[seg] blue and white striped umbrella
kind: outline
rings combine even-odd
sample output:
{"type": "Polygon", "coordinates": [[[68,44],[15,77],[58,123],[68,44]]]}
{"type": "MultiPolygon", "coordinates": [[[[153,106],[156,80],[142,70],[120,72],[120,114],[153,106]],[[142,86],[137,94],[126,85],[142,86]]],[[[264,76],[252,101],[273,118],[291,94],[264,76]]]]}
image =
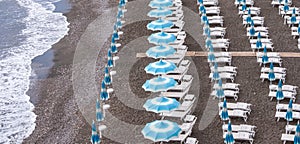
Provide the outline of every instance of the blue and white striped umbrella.
{"type": "Polygon", "coordinates": [[[150,2],[148,6],[150,6],[152,8],[162,8],[169,7],[173,5],[173,1],[171,0],[154,0],[150,1],[150,2]]]}
{"type": "Polygon", "coordinates": [[[154,74],[152,75],[157,75],[166,74],[174,71],[177,67],[174,63],[164,60],[159,60],[159,61],[151,63],[146,66],[144,70],[147,72],[145,73],[154,74]]]}
{"type": "Polygon", "coordinates": [[[100,144],[100,140],[101,142],[99,135],[98,136],[96,125],[94,121],[92,123],[92,130],[91,143],[94,144],[100,144]]]}
{"type": "Polygon", "coordinates": [[[100,103],[97,97],[96,106],[96,121],[98,122],[103,121],[104,117],[103,113],[102,112],[100,103]]]}
{"type": "Polygon", "coordinates": [[[263,52],[262,61],[263,65],[264,64],[268,63],[269,61],[268,62],[267,49],[265,45],[263,52]]]}
{"type": "Polygon", "coordinates": [[[205,6],[201,3],[200,2],[199,11],[200,14],[204,12],[204,10],[206,10],[205,6]]]}
{"type": "Polygon", "coordinates": [[[209,47],[208,58],[208,62],[210,62],[210,63],[215,61],[215,58],[213,46],[212,45],[209,47]]]}
{"type": "Polygon", "coordinates": [[[147,100],[145,104],[142,106],[148,111],[150,111],[156,113],[168,112],[172,111],[176,109],[180,106],[180,104],[177,100],[173,98],[161,97],[155,97],[155,98],[147,100]]]}
{"type": "Polygon", "coordinates": [[[270,70],[268,75],[268,79],[271,81],[274,81],[275,80],[274,67],[272,61],[270,64],[270,70]]]}
{"type": "Polygon", "coordinates": [[[109,98],[108,91],[107,93],[106,85],[104,81],[102,81],[101,86],[100,99],[103,100],[108,100],[109,98]]]}
{"type": "Polygon", "coordinates": [[[247,10],[247,6],[246,3],[243,3],[242,6],[242,11],[246,11],[247,10]]]}
{"type": "Polygon", "coordinates": [[[109,67],[113,67],[114,66],[114,62],[112,57],[112,53],[110,49],[108,51],[108,57],[107,66],[109,67]]]}
{"type": "Polygon", "coordinates": [[[166,91],[172,88],[177,85],[177,82],[172,78],[165,77],[161,76],[157,76],[159,77],[156,77],[146,81],[143,85],[142,87],[143,87],[145,91],[158,92],[166,91]]]}
{"type": "Polygon", "coordinates": [[[206,10],[204,9],[201,16],[201,23],[206,23],[204,22],[208,21],[208,19],[206,15],[206,10]]]}
{"type": "MultiPolygon", "coordinates": [[[[209,25],[207,26],[205,26],[203,27],[204,31],[203,30],[204,34],[205,35],[210,35],[210,29],[209,25]]],[[[208,21],[207,20],[207,22],[208,22],[208,21]]]]}
{"type": "Polygon", "coordinates": [[[226,98],[224,98],[223,105],[220,117],[222,121],[223,120],[224,121],[229,120],[229,117],[227,109],[227,103],[226,98]]]}
{"type": "Polygon", "coordinates": [[[152,34],[148,37],[148,41],[151,43],[159,45],[164,44],[168,44],[173,42],[177,39],[175,35],[170,33],[163,32],[159,32],[157,33],[152,34]]]}
{"type": "Polygon", "coordinates": [[[300,127],[299,120],[297,123],[296,130],[294,138],[294,144],[300,144],[300,127]]]}
{"type": "Polygon", "coordinates": [[[124,0],[120,0],[119,2],[119,6],[125,7],[124,6],[126,5],[126,1],[124,0]]]}
{"type": "Polygon", "coordinates": [[[292,121],[293,121],[292,106],[293,108],[293,101],[291,98],[288,105],[288,107],[285,118],[287,121],[287,122],[292,121]]]}
{"type": "Polygon", "coordinates": [[[213,78],[212,76],[213,80],[215,80],[216,81],[220,79],[220,76],[218,70],[218,66],[217,62],[214,63],[214,67],[213,78]]]}
{"type": "Polygon", "coordinates": [[[198,0],[199,5],[200,4],[203,4],[203,0],[198,0]]]}
{"type": "Polygon", "coordinates": [[[111,43],[111,48],[110,49],[112,53],[117,53],[118,51],[118,50],[115,44],[113,43],[111,43]]]}
{"type": "Polygon", "coordinates": [[[122,19],[120,18],[124,18],[124,13],[122,9],[120,8],[118,8],[117,18],[122,19]]]}
{"type": "Polygon", "coordinates": [[[249,32],[251,36],[254,36],[256,32],[254,27],[254,23],[252,19],[251,24],[251,26],[249,32]]]}
{"type": "Polygon", "coordinates": [[[235,141],[232,134],[232,130],[231,121],[229,120],[228,124],[228,128],[226,134],[224,142],[226,144],[234,144],[235,142],[235,141]]]}
{"type": "Polygon", "coordinates": [[[111,39],[111,43],[114,43],[115,45],[115,38],[113,36],[111,39]]]}
{"type": "Polygon", "coordinates": [[[259,31],[257,38],[256,45],[257,50],[258,49],[262,48],[261,35],[261,33],[259,31]]]}
{"type": "Polygon", "coordinates": [[[278,85],[278,87],[276,93],[276,99],[279,101],[284,99],[284,96],[282,90],[282,81],[280,78],[278,85]]]}
{"type": "Polygon", "coordinates": [[[169,16],[173,14],[173,11],[169,9],[165,8],[167,9],[160,8],[156,8],[158,9],[154,9],[150,11],[149,11],[147,15],[150,17],[158,18],[165,17],[169,16]]]}
{"type": "Polygon", "coordinates": [[[292,25],[293,24],[295,24],[297,20],[296,19],[296,10],[294,6],[292,13],[291,20],[292,25]]]}
{"type": "Polygon", "coordinates": [[[299,35],[300,33],[300,20],[298,24],[298,28],[297,31],[299,35]]]}
{"type": "Polygon", "coordinates": [[[110,76],[108,67],[105,67],[105,71],[104,69],[105,72],[104,81],[106,85],[110,85],[111,83],[111,77],[110,76]]]}
{"type": "Polygon", "coordinates": [[[160,45],[158,46],[152,47],[147,50],[146,55],[149,57],[151,57],[155,59],[161,58],[165,58],[172,55],[176,53],[176,51],[173,47],[166,45],[162,46],[164,45],[160,45]]]}
{"type": "Polygon", "coordinates": [[[168,20],[159,19],[154,21],[153,21],[148,24],[147,25],[147,29],[155,31],[158,30],[162,30],[170,28],[175,24],[173,22],[168,20]]]}
{"type": "Polygon", "coordinates": [[[222,81],[223,80],[219,79],[218,84],[218,88],[215,90],[217,91],[216,96],[218,99],[221,99],[225,97],[224,91],[222,87],[222,81]]]}
{"type": "Polygon", "coordinates": [[[283,8],[284,12],[290,11],[289,10],[288,0],[285,0],[284,7],[283,8]]]}
{"type": "Polygon", "coordinates": [[[115,23],[118,28],[122,28],[122,22],[120,18],[117,18],[117,19],[116,23],[115,23]]]}
{"type": "Polygon", "coordinates": [[[154,142],[159,142],[164,141],[168,142],[171,139],[175,137],[178,137],[182,130],[181,129],[177,123],[166,120],[157,120],[150,123],[147,123],[145,127],[143,128],[142,133],[143,134],[145,138],[152,140],[154,142]]]}
{"type": "Polygon", "coordinates": [[[206,48],[209,48],[212,44],[212,43],[210,35],[207,35],[207,37],[205,43],[206,48]]]}
{"type": "Polygon", "coordinates": [[[114,29],[112,36],[112,38],[116,39],[114,40],[119,40],[119,35],[117,31],[115,30],[114,29]]]}

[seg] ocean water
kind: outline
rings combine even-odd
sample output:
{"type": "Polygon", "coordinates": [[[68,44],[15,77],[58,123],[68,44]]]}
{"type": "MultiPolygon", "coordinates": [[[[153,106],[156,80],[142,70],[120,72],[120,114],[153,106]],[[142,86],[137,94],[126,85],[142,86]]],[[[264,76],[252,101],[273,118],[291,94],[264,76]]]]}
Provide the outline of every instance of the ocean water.
{"type": "Polygon", "coordinates": [[[50,46],[56,43],[68,33],[68,23],[65,18],[60,12],[55,10],[55,3],[59,3],[60,0],[0,0],[0,144],[5,143],[20,143],[34,131],[36,116],[33,112],[34,106],[30,101],[30,97],[26,93],[29,88],[30,81],[29,77],[36,74],[32,70],[31,65],[32,59],[44,53],[52,47],[50,46]]]}

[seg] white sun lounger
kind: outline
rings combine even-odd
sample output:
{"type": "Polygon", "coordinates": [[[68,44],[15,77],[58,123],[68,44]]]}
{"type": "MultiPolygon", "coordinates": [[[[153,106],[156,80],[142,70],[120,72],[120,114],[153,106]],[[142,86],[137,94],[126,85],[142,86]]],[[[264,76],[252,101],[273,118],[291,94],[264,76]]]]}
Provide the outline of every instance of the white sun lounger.
{"type": "MultiPolygon", "coordinates": [[[[299,36],[298,29],[298,27],[292,26],[291,29],[291,35],[292,35],[294,39],[299,36]]],[[[299,44],[299,41],[298,42],[299,44]]]]}
{"type": "MultiPolygon", "coordinates": [[[[296,94],[291,92],[285,91],[283,91],[283,94],[284,98],[291,99],[293,99],[294,102],[296,98],[296,94]]],[[[268,96],[270,97],[270,101],[271,100],[274,98],[276,98],[276,92],[270,91],[268,96]]]]}
{"type": "Polygon", "coordinates": [[[187,96],[189,91],[189,89],[187,89],[181,92],[161,92],[161,95],[166,97],[179,99],[180,100],[187,96]]]}
{"type": "MultiPolygon", "coordinates": [[[[247,6],[246,11],[247,12],[249,8],[251,11],[256,11],[260,12],[260,9],[262,8],[256,7],[248,7],[247,6]]],[[[242,6],[240,6],[238,8],[240,13],[241,10],[242,12],[242,6]]],[[[246,14],[247,14],[248,13],[246,13],[246,14]]]]}
{"type": "Polygon", "coordinates": [[[271,49],[272,52],[274,50],[273,43],[263,43],[262,41],[262,47],[258,48],[257,49],[256,44],[250,44],[252,50],[254,51],[258,49],[264,49],[265,46],[267,49],[271,49]]]}
{"type": "MultiPolygon", "coordinates": [[[[254,1],[252,0],[246,0],[246,5],[249,6],[253,6],[254,5],[254,1]]],[[[239,6],[243,4],[242,2],[240,3],[237,1],[236,0],[234,4],[237,6],[239,6]]]]}
{"type": "MultiPolygon", "coordinates": [[[[276,107],[277,112],[278,111],[282,111],[282,110],[286,111],[288,108],[288,104],[277,104],[276,107]]],[[[292,110],[295,111],[300,112],[300,104],[293,104],[292,107],[293,105],[292,110]]]]}
{"type": "MultiPolygon", "coordinates": [[[[272,43],[272,39],[268,38],[261,38],[261,42],[268,43],[272,43]]],[[[257,38],[253,38],[255,39],[249,39],[250,43],[256,43],[257,42],[257,38]]]]}
{"type": "Polygon", "coordinates": [[[159,115],[165,117],[169,117],[180,118],[182,121],[186,115],[190,113],[191,109],[191,107],[185,111],[176,111],[176,110],[169,112],[164,112],[159,115]]]}
{"type": "MultiPolygon", "coordinates": [[[[296,88],[297,90],[298,86],[287,85],[283,85],[282,87],[282,91],[290,91],[296,93],[296,88]]],[[[272,84],[274,85],[269,85],[269,89],[273,91],[277,91],[278,87],[279,86],[272,84]]]]}
{"type": "MultiPolygon", "coordinates": [[[[224,90],[226,89],[239,91],[239,84],[233,83],[224,83],[223,82],[222,87],[224,90]]],[[[215,83],[213,87],[213,89],[217,89],[218,87],[218,83],[215,83]]]]}
{"type": "MultiPolygon", "coordinates": [[[[277,5],[284,5],[285,3],[285,1],[284,0],[280,2],[278,1],[280,0],[272,0],[271,4],[274,6],[277,5]]],[[[292,3],[292,0],[288,0],[289,7],[292,3]]]]}
{"type": "MultiPolygon", "coordinates": [[[[286,74],[286,68],[278,67],[274,67],[274,72],[277,73],[286,74]]],[[[261,70],[262,73],[269,73],[270,72],[270,68],[268,67],[262,67],[261,70]]]]}
{"type": "Polygon", "coordinates": [[[218,5],[218,1],[203,1],[203,5],[206,6],[217,6],[218,5]]]}
{"type": "MultiPolygon", "coordinates": [[[[291,16],[285,15],[284,18],[284,24],[287,24],[288,22],[289,20],[290,22],[288,23],[292,24],[291,23],[291,16]]],[[[296,21],[299,21],[300,20],[300,16],[296,16],[296,21]]],[[[298,23],[297,24],[298,26],[298,23]]]]}
{"type": "Polygon", "coordinates": [[[295,20],[297,21],[295,22],[293,24],[289,18],[286,22],[286,24],[290,27],[294,24],[298,25],[299,21],[300,23],[300,18],[299,20],[300,17],[295,20]]]}
{"type": "MultiPolygon", "coordinates": [[[[255,133],[255,129],[258,127],[251,125],[241,124],[239,125],[231,125],[232,127],[232,132],[245,132],[252,133],[254,137],[255,133]]],[[[228,128],[228,126],[229,125],[226,124],[222,125],[222,127],[223,133],[227,132],[228,128]]]]}
{"type": "Polygon", "coordinates": [[[286,132],[286,134],[291,134],[293,131],[293,133],[296,132],[296,127],[298,126],[294,125],[291,125],[287,124],[285,128],[286,132]]]}
{"type": "MultiPolygon", "coordinates": [[[[224,90],[224,94],[226,98],[234,98],[235,100],[236,102],[238,98],[238,95],[236,95],[240,92],[239,91],[229,90],[224,90]]],[[[217,91],[215,90],[213,90],[210,95],[216,97],[217,91]]]]}
{"type": "Polygon", "coordinates": [[[219,25],[223,27],[223,22],[225,21],[221,20],[216,20],[212,19],[214,20],[209,20],[210,27],[212,25],[219,25]]]}
{"type": "MultiPolygon", "coordinates": [[[[250,13],[251,16],[258,16],[260,13],[260,11],[255,11],[251,10],[250,13]]],[[[246,15],[248,15],[248,10],[244,11],[241,11],[241,10],[237,13],[241,16],[246,15]]]]}
{"type": "MultiPolygon", "coordinates": [[[[271,63],[271,62],[275,64],[279,64],[280,67],[282,64],[282,59],[280,58],[274,58],[270,57],[272,58],[268,58],[268,62],[266,63],[271,63]]],[[[262,64],[262,58],[257,58],[257,62],[260,63],[260,67],[262,64]]]]}
{"type": "MultiPolygon", "coordinates": [[[[229,63],[227,64],[231,65],[231,57],[216,57],[214,61],[211,62],[215,63],[213,62],[222,63],[229,63]]],[[[208,60],[208,62],[209,62],[209,61],[208,60]]]]}
{"type": "MultiPolygon", "coordinates": [[[[232,134],[235,141],[249,141],[250,144],[253,144],[254,139],[253,138],[253,134],[248,132],[236,132],[238,133],[233,132],[232,134]]],[[[226,136],[226,133],[223,133],[223,138],[227,137],[226,136]]]]}
{"type": "MultiPolygon", "coordinates": [[[[260,26],[256,26],[258,27],[254,27],[254,29],[256,32],[260,32],[263,33],[261,32],[268,33],[268,27],[260,26]]],[[[248,34],[251,28],[250,26],[248,27],[247,28],[247,29],[248,34]]]]}
{"type": "Polygon", "coordinates": [[[213,48],[216,49],[225,49],[225,51],[228,51],[229,45],[229,43],[212,43],[213,48]]]}
{"type": "MultiPolygon", "coordinates": [[[[218,67],[217,71],[218,69],[218,72],[227,72],[236,74],[237,73],[236,68],[237,70],[237,67],[231,66],[225,66],[221,67],[218,67]]],[[[210,68],[212,73],[213,71],[214,73],[214,67],[212,66],[210,68]]]]}
{"type": "MultiPolygon", "coordinates": [[[[274,72],[275,78],[276,80],[280,80],[280,78],[283,82],[284,84],[285,82],[285,74],[275,73],[274,72]]],[[[262,78],[262,82],[266,79],[268,79],[268,74],[266,73],[261,73],[260,78],[261,80],[262,78]]]]}
{"type": "MultiPolygon", "coordinates": [[[[224,37],[226,33],[226,31],[211,31],[210,34],[210,36],[219,37],[225,38],[224,37]]],[[[207,35],[204,33],[203,31],[204,35],[207,35]]]]}
{"type": "Polygon", "coordinates": [[[198,138],[191,137],[188,137],[185,142],[185,144],[197,144],[200,142],[196,139],[198,138]]]}
{"type": "Polygon", "coordinates": [[[185,111],[191,108],[193,105],[195,101],[195,99],[191,101],[183,101],[180,106],[175,110],[179,111],[185,111]]]}
{"type": "MultiPolygon", "coordinates": [[[[260,16],[251,16],[251,19],[254,21],[264,21],[264,17],[260,16]]],[[[248,16],[249,15],[243,15],[242,17],[244,22],[245,21],[246,23],[246,20],[248,16]]]]}
{"type": "MultiPolygon", "coordinates": [[[[253,20],[254,25],[257,26],[263,26],[264,25],[264,21],[262,20],[253,20]]],[[[243,21],[244,28],[245,27],[248,25],[250,24],[246,22],[248,21],[244,20],[243,21]]]]}
{"type": "MultiPolygon", "coordinates": [[[[251,112],[251,107],[250,109],[251,104],[240,102],[235,103],[231,103],[227,102],[227,109],[236,110],[243,110],[248,112],[249,115],[251,112]]],[[[223,106],[223,102],[220,102],[218,105],[220,110],[221,110],[223,106]]]]}
{"type": "MultiPolygon", "coordinates": [[[[247,111],[239,110],[227,110],[228,112],[229,117],[232,117],[230,118],[235,117],[244,118],[242,119],[246,122],[248,117],[247,114],[248,112],[247,111]]],[[[220,110],[219,115],[221,115],[222,111],[221,112],[220,110]]]]}
{"type": "Polygon", "coordinates": [[[283,144],[286,144],[286,140],[287,141],[293,142],[294,140],[294,136],[296,135],[290,134],[282,134],[281,139],[282,142],[283,140],[283,144]]]}
{"type": "MultiPolygon", "coordinates": [[[[286,113],[287,112],[282,112],[276,111],[275,115],[275,119],[276,117],[278,122],[281,118],[285,119],[286,113]]],[[[298,119],[299,121],[300,117],[300,113],[298,112],[293,111],[292,113],[293,117],[293,119],[298,119]]]]}
{"type": "MultiPolygon", "coordinates": [[[[223,79],[227,80],[228,79],[232,81],[233,83],[235,76],[233,73],[221,72],[223,73],[219,73],[221,79],[223,79]]],[[[212,76],[213,78],[213,73],[210,73],[209,77],[211,80],[212,81],[213,81],[212,76]]]]}
{"type": "Polygon", "coordinates": [[[190,81],[182,81],[181,84],[177,85],[174,87],[168,90],[168,92],[180,92],[181,90],[181,92],[185,90],[190,88],[191,84],[192,84],[193,78],[191,78],[190,81]]]}
{"type": "Polygon", "coordinates": [[[214,43],[230,43],[230,41],[231,40],[222,38],[219,38],[215,39],[211,39],[211,42],[214,43]]]}
{"type": "Polygon", "coordinates": [[[223,21],[223,16],[207,16],[207,18],[209,21],[212,20],[218,20],[223,21]]]}
{"type": "MultiPolygon", "coordinates": [[[[262,38],[268,38],[269,36],[268,32],[260,32],[262,38]]],[[[254,37],[256,38],[258,36],[259,32],[257,32],[253,35],[250,35],[249,31],[248,33],[247,31],[247,35],[249,38],[254,37]]]]}
{"type": "Polygon", "coordinates": [[[183,144],[184,142],[187,138],[187,137],[191,135],[192,131],[192,130],[189,131],[183,134],[181,134],[177,137],[174,137],[170,139],[170,142],[177,142],[175,141],[180,142],[180,144],[183,144]]]}
{"type": "MultiPolygon", "coordinates": [[[[280,54],[276,52],[267,52],[267,56],[270,57],[280,58],[280,54]]],[[[262,52],[257,52],[256,55],[259,59],[261,57],[265,54],[262,52]]]]}
{"type": "MultiPolygon", "coordinates": [[[[219,16],[220,13],[220,9],[207,9],[210,7],[207,7],[206,10],[206,15],[215,15],[219,16]]],[[[201,11],[199,11],[200,16],[201,15],[201,11]]]]}

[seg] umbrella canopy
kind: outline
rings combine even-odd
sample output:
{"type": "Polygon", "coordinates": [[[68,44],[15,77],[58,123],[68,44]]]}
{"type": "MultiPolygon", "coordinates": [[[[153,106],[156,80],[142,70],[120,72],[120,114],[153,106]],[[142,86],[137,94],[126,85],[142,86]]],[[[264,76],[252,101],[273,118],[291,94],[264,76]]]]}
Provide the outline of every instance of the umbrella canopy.
{"type": "Polygon", "coordinates": [[[154,0],[150,1],[150,2],[148,6],[150,6],[152,8],[163,8],[172,6],[173,4],[172,0],[154,0]]]}
{"type": "Polygon", "coordinates": [[[150,17],[158,18],[165,17],[172,15],[173,13],[170,9],[156,8],[158,9],[154,9],[148,12],[150,13],[146,14],[150,17]]]}
{"type": "Polygon", "coordinates": [[[209,48],[208,57],[208,62],[214,62],[215,60],[214,50],[212,44],[209,48]]]}
{"type": "Polygon", "coordinates": [[[109,67],[105,67],[105,72],[104,81],[106,85],[110,85],[111,83],[111,79],[108,68],[109,67]]]}
{"type": "Polygon", "coordinates": [[[232,129],[231,122],[229,119],[228,126],[228,127],[224,142],[226,144],[234,144],[235,142],[235,141],[232,134],[232,129]]]}
{"type": "Polygon", "coordinates": [[[243,3],[242,6],[242,11],[246,11],[247,10],[247,6],[246,3],[243,3]]]}
{"type": "Polygon", "coordinates": [[[288,0],[285,0],[284,7],[283,8],[284,12],[285,12],[289,11],[288,0]]]}
{"type": "Polygon", "coordinates": [[[204,28],[204,32],[203,30],[204,34],[205,35],[210,35],[210,28],[211,27],[207,26],[202,27],[204,28]]]}
{"type": "Polygon", "coordinates": [[[201,23],[206,23],[204,22],[208,21],[208,19],[206,15],[206,10],[204,9],[201,16],[201,23]]]}
{"type": "Polygon", "coordinates": [[[147,123],[145,127],[143,128],[142,133],[143,134],[145,138],[149,139],[155,142],[164,141],[169,141],[171,138],[178,137],[181,132],[181,128],[179,127],[177,123],[166,120],[157,120],[150,123],[147,123]]]}
{"type": "Polygon", "coordinates": [[[271,81],[274,81],[275,80],[274,67],[272,61],[270,64],[270,70],[268,75],[268,79],[271,81]]]}
{"type": "Polygon", "coordinates": [[[256,31],[255,31],[253,19],[251,22],[251,26],[249,32],[251,36],[255,35],[256,31]]]}
{"type": "Polygon", "coordinates": [[[224,98],[225,96],[224,91],[222,87],[222,81],[223,80],[219,79],[218,84],[218,89],[215,91],[217,91],[216,96],[218,99],[224,98]]]}
{"type": "Polygon", "coordinates": [[[112,58],[112,53],[110,49],[108,51],[108,56],[107,67],[113,67],[114,66],[114,62],[112,58]]]}
{"type": "Polygon", "coordinates": [[[118,28],[122,28],[122,24],[121,19],[117,17],[116,25],[118,28]]]}
{"type": "Polygon", "coordinates": [[[96,106],[96,121],[99,122],[103,120],[104,118],[101,108],[100,102],[99,101],[97,97],[96,106]]]}
{"type": "Polygon", "coordinates": [[[122,9],[120,8],[118,8],[117,18],[123,18],[124,17],[124,13],[122,9]]]}
{"type": "Polygon", "coordinates": [[[248,9],[248,17],[247,15],[246,20],[247,24],[251,24],[252,19],[251,16],[251,9],[248,9]]]}
{"type": "Polygon", "coordinates": [[[176,109],[180,106],[180,104],[177,100],[173,98],[161,97],[157,97],[152,99],[147,100],[145,104],[143,106],[147,111],[151,111],[155,113],[169,112],[176,109]]]}
{"type": "Polygon", "coordinates": [[[220,76],[218,70],[218,65],[215,61],[214,66],[213,79],[214,80],[219,80],[220,78],[220,76]]]}
{"type": "Polygon", "coordinates": [[[263,52],[262,61],[263,64],[269,63],[268,62],[267,49],[265,45],[263,52]]]}
{"type": "Polygon", "coordinates": [[[94,120],[92,123],[92,130],[91,143],[94,144],[99,144],[100,142],[100,138],[97,132],[97,129],[94,120]]]}
{"type": "Polygon", "coordinates": [[[209,48],[212,44],[212,43],[210,35],[207,35],[207,37],[205,43],[206,48],[209,48]]]}
{"type": "Polygon", "coordinates": [[[200,4],[203,4],[203,0],[198,0],[199,5],[200,4]]]}
{"type": "Polygon", "coordinates": [[[177,85],[177,82],[172,78],[165,77],[161,76],[157,76],[159,77],[156,77],[146,81],[143,85],[142,87],[143,87],[145,91],[157,92],[166,91],[172,88],[177,85]]]}
{"type": "Polygon", "coordinates": [[[166,74],[174,71],[177,67],[174,63],[164,60],[159,60],[159,61],[151,63],[146,66],[144,70],[147,72],[145,73],[151,73],[149,74],[157,75],[166,74]]]}
{"type": "Polygon", "coordinates": [[[101,86],[100,99],[103,100],[108,100],[109,98],[108,91],[107,93],[106,85],[104,81],[102,81],[101,86]]]}
{"type": "Polygon", "coordinates": [[[260,31],[258,34],[256,45],[257,50],[258,49],[262,48],[261,35],[260,31]]]}
{"type": "Polygon", "coordinates": [[[176,53],[176,51],[173,47],[165,45],[163,45],[165,46],[162,45],[158,46],[152,47],[147,50],[146,55],[149,57],[151,57],[155,59],[161,58],[165,58],[172,55],[176,53]]]}
{"type": "Polygon", "coordinates": [[[297,19],[296,21],[296,10],[294,6],[292,13],[291,19],[291,23],[294,23],[292,24],[296,23],[297,19]]]}
{"type": "Polygon", "coordinates": [[[148,24],[147,25],[147,29],[155,31],[158,30],[163,30],[169,28],[170,28],[174,25],[172,21],[160,19],[153,21],[148,24]]]}
{"type": "Polygon", "coordinates": [[[279,100],[283,100],[284,98],[282,90],[282,81],[280,78],[278,85],[278,87],[276,93],[276,98],[279,102],[279,100]]]}
{"type": "Polygon", "coordinates": [[[300,33],[300,20],[298,24],[298,28],[297,31],[299,35],[300,33]]]}
{"type": "Polygon", "coordinates": [[[201,13],[205,12],[203,11],[206,10],[205,6],[201,3],[200,2],[199,11],[201,13]]]}
{"type": "Polygon", "coordinates": [[[229,117],[227,109],[227,102],[225,97],[224,100],[222,110],[220,116],[221,120],[225,121],[230,119],[229,118],[229,117]]]}
{"type": "Polygon", "coordinates": [[[294,144],[300,144],[300,127],[299,120],[296,127],[296,132],[294,138],[294,144]]]}
{"type": "Polygon", "coordinates": [[[290,99],[288,107],[286,114],[286,116],[285,117],[288,122],[291,121],[293,121],[293,117],[292,110],[293,105],[291,104],[293,104],[293,100],[291,99],[290,99]]]}
{"type": "Polygon", "coordinates": [[[168,44],[173,42],[177,39],[175,35],[170,33],[163,32],[159,32],[157,33],[152,34],[148,37],[148,41],[151,43],[159,45],[162,44],[168,44]]]}
{"type": "Polygon", "coordinates": [[[118,51],[118,50],[115,44],[113,43],[111,43],[111,48],[110,49],[112,53],[117,53],[118,51]]]}
{"type": "Polygon", "coordinates": [[[120,0],[119,2],[119,6],[123,6],[122,7],[126,5],[126,1],[124,0],[120,0]]]}

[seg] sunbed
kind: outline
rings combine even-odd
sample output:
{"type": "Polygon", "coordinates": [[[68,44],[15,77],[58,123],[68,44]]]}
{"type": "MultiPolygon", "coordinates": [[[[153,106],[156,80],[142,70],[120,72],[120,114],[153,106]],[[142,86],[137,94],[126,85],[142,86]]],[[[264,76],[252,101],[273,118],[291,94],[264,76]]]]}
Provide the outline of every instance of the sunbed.
{"type": "MultiPolygon", "coordinates": [[[[294,102],[296,98],[296,94],[291,92],[285,91],[283,91],[283,94],[284,98],[291,99],[293,99],[294,102]]],[[[268,96],[270,97],[270,101],[271,100],[274,98],[276,98],[276,92],[270,91],[268,96]]]]}
{"type": "MultiPolygon", "coordinates": [[[[235,76],[233,73],[221,72],[223,73],[219,73],[220,78],[223,79],[228,79],[232,81],[233,83],[235,76]]],[[[209,77],[211,80],[212,81],[213,81],[212,77],[213,79],[213,73],[210,73],[209,77]]]]}
{"type": "MultiPolygon", "coordinates": [[[[251,112],[251,107],[250,109],[251,104],[247,103],[239,102],[235,103],[231,103],[227,102],[227,109],[236,110],[240,110],[247,111],[249,115],[251,112]]],[[[223,106],[223,102],[220,102],[218,105],[220,110],[221,110],[223,106]]]]}

